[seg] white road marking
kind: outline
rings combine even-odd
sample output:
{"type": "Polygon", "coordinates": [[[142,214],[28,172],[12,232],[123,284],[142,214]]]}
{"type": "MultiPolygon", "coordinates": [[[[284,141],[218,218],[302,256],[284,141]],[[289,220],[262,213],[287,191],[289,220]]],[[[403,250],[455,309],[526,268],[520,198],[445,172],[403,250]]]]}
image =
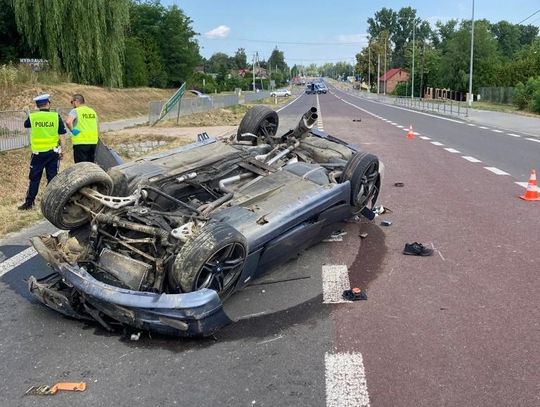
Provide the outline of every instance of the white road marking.
{"type": "Polygon", "coordinates": [[[361,353],[325,353],[325,360],[326,398],[326,407],[369,407],[370,403],[365,370],[361,353]]]}
{"type": "Polygon", "coordinates": [[[488,129],[488,127],[483,126],[479,126],[480,129],[488,129]]]}
{"type": "Polygon", "coordinates": [[[509,175],[511,174],[507,173],[506,172],[495,167],[483,167],[486,169],[489,171],[490,171],[497,175],[509,175]]]}
{"type": "Polygon", "coordinates": [[[477,125],[472,123],[467,123],[468,126],[474,127],[477,125]]]}
{"type": "Polygon", "coordinates": [[[323,301],[323,303],[345,303],[349,302],[342,297],[343,291],[350,289],[350,284],[347,266],[345,265],[324,265],[322,268],[323,301]]]}
{"type": "Polygon", "coordinates": [[[479,160],[471,156],[463,156],[461,157],[473,163],[479,163],[482,161],[480,160],[479,160]]]}
{"type": "Polygon", "coordinates": [[[528,186],[528,182],[515,182],[516,184],[525,188],[529,187],[528,186]]]}
{"type": "Polygon", "coordinates": [[[426,140],[431,140],[431,138],[426,136],[420,136],[421,139],[426,140]]]}
{"type": "Polygon", "coordinates": [[[394,122],[391,122],[389,123],[395,126],[398,124],[394,122]]]}
{"type": "Polygon", "coordinates": [[[540,139],[528,138],[525,139],[527,140],[540,143],[540,139]]]}
{"type": "Polygon", "coordinates": [[[494,132],[499,133],[503,133],[503,131],[496,129],[490,129],[494,132]]]}
{"type": "Polygon", "coordinates": [[[305,94],[302,93],[292,101],[286,105],[276,110],[277,113],[278,111],[278,113],[282,110],[286,108],[295,102],[299,99],[305,94]]]}
{"type": "Polygon", "coordinates": [[[461,152],[453,148],[443,148],[447,151],[451,153],[459,153],[461,152]]]}
{"type": "Polygon", "coordinates": [[[32,258],[37,255],[36,250],[32,247],[30,247],[9,258],[0,264],[0,277],[7,273],[13,269],[19,266],[28,260],[32,258]]]}
{"type": "Polygon", "coordinates": [[[431,144],[438,146],[443,146],[445,145],[441,143],[436,141],[432,141],[431,144]]]}
{"type": "Polygon", "coordinates": [[[316,93],[317,107],[317,112],[318,116],[317,121],[317,128],[322,131],[324,131],[324,127],[320,105],[319,95],[317,94],[316,93]]]}
{"type": "Polygon", "coordinates": [[[507,135],[518,138],[522,137],[521,136],[513,133],[507,133],[507,135]]]}
{"type": "MultiPolygon", "coordinates": [[[[403,128],[403,126],[401,125],[396,125],[396,127],[404,129],[403,128]]],[[[405,130],[407,130],[406,128],[405,130]]]]}

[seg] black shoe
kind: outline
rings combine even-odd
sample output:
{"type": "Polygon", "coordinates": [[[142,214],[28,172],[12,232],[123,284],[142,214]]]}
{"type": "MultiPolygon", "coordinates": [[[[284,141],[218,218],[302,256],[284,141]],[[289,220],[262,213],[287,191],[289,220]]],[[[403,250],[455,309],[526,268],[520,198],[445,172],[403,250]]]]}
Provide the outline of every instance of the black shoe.
{"type": "Polygon", "coordinates": [[[33,209],[33,205],[29,204],[25,202],[25,203],[19,206],[18,209],[19,210],[29,210],[33,209]]]}
{"type": "Polygon", "coordinates": [[[433,253],[433,249],[428,248],[417,242],[415,242],[410,244],[406,243],[403,252],[403,254],[407,255],[426,256],[431,256],[433,253]]]}

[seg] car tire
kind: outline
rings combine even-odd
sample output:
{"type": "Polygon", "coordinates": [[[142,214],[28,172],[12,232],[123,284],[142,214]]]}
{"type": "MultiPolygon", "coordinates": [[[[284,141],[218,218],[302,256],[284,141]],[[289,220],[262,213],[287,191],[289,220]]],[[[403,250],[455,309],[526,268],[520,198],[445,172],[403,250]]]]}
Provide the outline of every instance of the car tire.
{"type": "Polygon", "coordinates": [[[215,290],[222,300],[228,297],[233,291],[242,272],[248,251],[247,241],[241,233],[228,224],[217,222],[209,222],[202,229],[199,234],[186,242],[176,257],[169,274],[169,281],[174,291],[191,292],[206,288],[215,290]]]}
{"type": "Polygon", "coordinates": [[[363,208],[369,205],[373,207],[379,194],[380,186],[379,159],[374,155],[367,153],[358,152],[349,159],[345,167],[341,178],[342,182],[349,181],[351,185],[351,199],[350,203],[355,214],[360,212],[363,208]]]}
{"type": "Polygon", "coordinates": [[[277,113],[269,107],[260,105],[262,106],[255,106],[248,110],[242,119],[237,132],[237,141],[251,141],[253,145],[257,145],[257,139],[265,140],[276,135],[279,123],[279,118],[277,113]],[[256,134],[257,138],[242,136],[246,133],[256,134]]]}
{"type": "Polygon", "coordinates": [[[110,176],[100,167],[96,164],[89,162],[79,162],[56,175],[47,186],[44,192],[41,204],[41,210],[45,218],[49,220],[53,225],[60,229],[69,230],[82,226],[90,220],[89,214],[80,207],[75,204],[76,200],[86,206],[91,208],[94,212],[100,208],[100,204],[78,193],[81,188],[86,187],[94,189],[103,194],[109,194],[113,187],[113,182],[110,176]]]}

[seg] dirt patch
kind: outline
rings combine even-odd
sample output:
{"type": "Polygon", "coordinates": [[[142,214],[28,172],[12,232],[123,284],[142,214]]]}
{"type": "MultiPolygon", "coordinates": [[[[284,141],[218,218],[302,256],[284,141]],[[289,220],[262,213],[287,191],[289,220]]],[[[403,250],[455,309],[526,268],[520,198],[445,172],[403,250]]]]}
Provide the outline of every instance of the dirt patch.
{"type": "Polygon", "coordinates": [[[84,95],[88,105],[95,109],[102,122],[109,121],[130,117],[144,116],[148,114],[148,102],[158,100],[166,100],[174,93],[174,89],[139,88],[127,89],[110,89],[94,86],[83,85],[72,83],[55,85],[15,85],[6,90],[0,101],[0,110],[15,110],[36,109],[32,98],[41,93],[47,93],[51,95],[51,108],[69,109],[71,97],[74,93],[80,93],[84,95]]]}

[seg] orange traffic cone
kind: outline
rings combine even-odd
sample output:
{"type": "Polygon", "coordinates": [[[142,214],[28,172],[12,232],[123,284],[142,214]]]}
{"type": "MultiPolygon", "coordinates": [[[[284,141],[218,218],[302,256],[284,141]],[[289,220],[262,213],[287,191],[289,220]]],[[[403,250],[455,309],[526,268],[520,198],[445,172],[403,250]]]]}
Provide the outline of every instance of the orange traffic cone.
{"type": "Polygon", "coordinates": [[[414,139],[415,137],[414,138],[414,133],[412,127],[412,125],[410,125],[407,135],[407,139],[414,139]]]}
{"type": "Polygon", "coordinates": [[[521,199],[528,201],[540,201],[540,198],[537,185],[536,172],[534,169],[532,169],[525,194],[520,196],[521,199]]]}

